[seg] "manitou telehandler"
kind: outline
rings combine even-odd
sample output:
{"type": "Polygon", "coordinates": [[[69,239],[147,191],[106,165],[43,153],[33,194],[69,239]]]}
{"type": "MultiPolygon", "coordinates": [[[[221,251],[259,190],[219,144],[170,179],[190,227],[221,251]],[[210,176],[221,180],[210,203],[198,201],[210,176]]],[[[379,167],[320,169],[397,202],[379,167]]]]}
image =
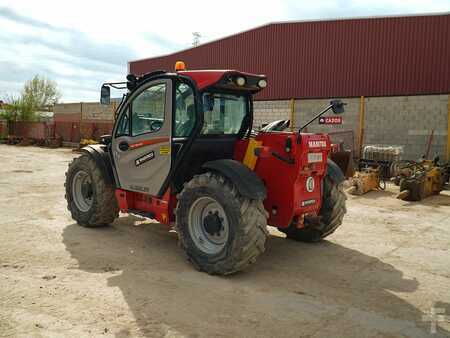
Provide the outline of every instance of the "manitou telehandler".
{"type": "MultiPolygon", "coordinates": [[[[177,62],[175,72],[156,71],[141,76],[127,75],[127,82],[103,84],[101,92],[101,102],[108,105],[110,98],[110,87],[128,89],[117,110],[112,135],[102,137],[101,145],[89,145],[82,149],[83,153],[68,166],[65,186],[68,208],[75,220],[82,226],[97,227],[112,223],[118,216],[119,211],[151,218],[176,229],[180,244],[195,267],[210,274],[229,274],[245,269],[264,251],[268,234],[267,225],[276,227],[291,239],[310,242],[318,241],[334,232],[342,222],[346,210],[345,203],[346,198],[341,185],[345,177],[339,167],[329,159],[330,141],[328,135],[296,132],[270,131],[256,132],[253,128],[253,105],[252,96],[267,86],[267,77],[231,70],[186,70],[183,62],[177,62]]],[[[330,110],[336,113],[343,113],[343,102],[333,101],[317,117],[330,110]]]]}

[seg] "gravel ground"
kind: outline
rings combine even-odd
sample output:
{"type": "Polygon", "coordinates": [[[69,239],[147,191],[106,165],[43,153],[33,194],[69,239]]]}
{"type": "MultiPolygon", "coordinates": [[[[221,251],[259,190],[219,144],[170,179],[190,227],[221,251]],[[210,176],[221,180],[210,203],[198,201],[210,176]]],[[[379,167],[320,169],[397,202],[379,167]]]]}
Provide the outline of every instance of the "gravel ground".
{"type": "Polygon", "coordinates": [[[450,194],[446,192],[415,204],[394,199],[394,186],[383,192],[373,192],[361,197],[348,197],[348,212],[342,227],[325,241],[315,244],[303,244],[289,241],[273,228],[266,252],[248,271],[229,277],[216,277],[195,271],[185,259],[177,245],[176,233],[157,223],[125,214],[110,227],[99,229],[86,229],[76,225],[67,212],[63,186],[65,169],[75,154],[66,149],[49,149],[0,145],[0,337],[178,337],[251,336],[302,337],[438,337],[450,336],[450,194]],[[432,308],[447,312],[438,317],[437,334],[431,334],[432,323],[425,321],[432,308]]]}

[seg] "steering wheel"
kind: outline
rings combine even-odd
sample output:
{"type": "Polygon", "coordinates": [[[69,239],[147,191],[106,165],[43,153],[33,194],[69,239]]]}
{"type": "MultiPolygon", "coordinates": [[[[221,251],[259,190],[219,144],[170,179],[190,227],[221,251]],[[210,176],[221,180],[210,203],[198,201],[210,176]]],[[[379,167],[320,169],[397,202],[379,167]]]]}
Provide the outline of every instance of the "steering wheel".
{"type": "Polygon", "coordinates": [[[161,129],[162,125],[163,125],[162,121],[152,121],[150,125],[150,130],[153,131],[159,131],[157,130],[161,129]]]}

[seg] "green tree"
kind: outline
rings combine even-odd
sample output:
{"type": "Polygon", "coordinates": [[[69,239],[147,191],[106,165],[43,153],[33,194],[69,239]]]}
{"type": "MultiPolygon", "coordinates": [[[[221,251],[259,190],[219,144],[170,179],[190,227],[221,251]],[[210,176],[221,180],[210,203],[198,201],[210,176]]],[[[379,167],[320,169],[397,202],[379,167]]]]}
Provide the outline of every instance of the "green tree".
{"type": "Polygon", "coordinates": [[[58,102],[60,95],[55,81],[36,75],[33,78],[25,83],[22,93],[22,99],[26,105],[31,105],[34,110],[43,109],[48,106],[51,106],[58,102]]]}
{"type": "Polygon", "coordinates": [[[6,103],[5,108],[0,117],[9,121],[32,121],[37,119],[36,111],[41,110],[46,110],[46,108],[57,103],[60,96],[56,82],[36,75],[33,78],[25,83],[22,91],[19,97],[10,96],[6,97],[5,101],[6,103]]]}
{"type": "Polygon", "coordinates": [[[4,119],[8,121],[32,121],[36,119],[35,112],[32,104],[28,101],[23,99],[23,97],[18,97],[10,96],[5,99],[6,104],[5,104],[4,109],[0,114],[0,118],[4,119]]]}

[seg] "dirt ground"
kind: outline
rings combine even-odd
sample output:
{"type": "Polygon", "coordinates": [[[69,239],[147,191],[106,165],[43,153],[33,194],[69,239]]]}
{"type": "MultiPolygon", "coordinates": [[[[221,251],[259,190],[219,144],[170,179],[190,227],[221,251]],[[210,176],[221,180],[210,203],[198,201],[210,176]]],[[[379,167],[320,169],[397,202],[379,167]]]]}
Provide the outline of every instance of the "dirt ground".
{"type": "Polygon", "coordinates": [[[176,233],[168,231],[165,226],[140,218],[124,215],[110,227],[99,229],[87,229],[76,225],[67,212],[63,186],[65,169],[75,154],[66,149],[49,149],[0,145],[0,337],[169,337],[260,336],[283,337],[436,337],[450,336],[450,196],[448,192],[415,204],[394,199],[393,192],[373,192],[361,197],[349,197],[347,215],[341,228],[327,240],[316,244],[302,244],[287,240],[274,229],[267,245],[267,250],[248,271],[229,277],[216,277],[198,272],[186,261],[177,245],[176,233]],[[433,306],[436,312],[447,312],[440,315],[436,334],[430,334],[431,322],[425,321],[433,306]]]}

